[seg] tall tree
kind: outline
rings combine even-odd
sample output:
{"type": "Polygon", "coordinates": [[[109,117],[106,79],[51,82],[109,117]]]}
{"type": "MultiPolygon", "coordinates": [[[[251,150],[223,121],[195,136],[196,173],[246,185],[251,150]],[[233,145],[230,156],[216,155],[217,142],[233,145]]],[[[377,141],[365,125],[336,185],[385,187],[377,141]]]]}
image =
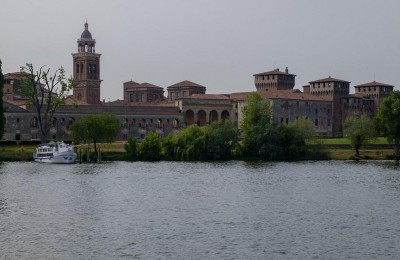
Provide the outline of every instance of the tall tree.
{"type": "Polygon", "coordinates": [[[5,114],[4,116],[5,110],[3,102],[4,86],[4,77],[2,71],[2,62],[0,59],[0,140],[3,137],[5,128],[5,114]]]}
{"type": "Polygon", "coordinates": [[[156,161],[160,160],[161,156],[161,141],[159,135],[155,132],[149,132],[145,137],[142,142],[140,146],[140,157],[142,160],[149,161],[156,161]]]}
{"type": "Polygon", "coordinates": [[[41,142],[45,144],[49,132],[52,126],[52,118],[58,107],[63,104],[68,95],[70,90],[75,86],[72,78],[66,79],[63,67],[59,68],[53,73],[50,72],[50,68],[46,68],[45,66],[40,67],[38,71],[35,70],[32,64],[27,63],[26,66],[21,66],[21,90],[23,94],[28,100],[28,105],[32,106],[37,116],[41,142]]]}
{"type": "Polygon", "coordinates": [[[247,98],[247,103],[243,110],[243,120],[241,124],[241,127],[243,131],[244,138],[243,142],[244,150],[244,154],[252,156],[273,159],[278,151],[277,142],[273,142],[277,140],[277,124],[274,122],[271,102],[263,99],[258,93],[253,93],[247,98]]]}
{"type": "Polygon", "coordinates": [[[242,127],[244,137],[243,144],[245,154],[253,157],[257,157],[266,160],[291,160],[299,158],[305,150],[305,144],[304,137],[300,134],[296,132],[295,127],[285,125],[281,125],[277,123],[273,116],[273,110],[271,102],[262,98],[258,93],[252,93],[249,97],[243,112],[244,117],[241,125],[242,127]]]}
{"type": "Polygon", "coordinates": [[[90,144],[93,143],[96,156],[98,149],[97,150],[98,143],[110,143],[116,140],[119,130],[119,122],[115,115],[108,113],[103,114],[86,116],[74,122],[71,127],[72,138],[74,142],[78,143],[82,143],[82,142],[90,144]]]}
{"type": "Polygon", "coordinates": [[[224,121],[214,122],[205,129],[207,129],[206,133],[207,137],[207,155],[208,159],[215,160],[225,160],[230,158],[232,154],[232,150],[238,145],[238,131],[230,120],[226,120],[224,121]]]}
{"type": "Polygon", "coordinates": [[[360,157],[359,150],[363,145],[367,144],[368,141],[375,136],[375,129],[374,124],[372,119],[365,115],[359,117],[350,117],[345,120],[344,127],[344,136],[350,140],[352,148],[355,150],[355,156],[360,157]]]}
{"type": "Polygon", "coordinates": [[[136,139],[132,137],[129,137],[126,144],[124,146],[125,151],[130,155],[130,159],[136,159],[137,155],[138,147],[136,139]]]}
{"type": "Polygon", "coordinates": [[[304,138],[304,140],[309,140],[317,136],[316,135],[315,127],[311,120],[305,117],[300,117],[294,122],[290,124],[290,126],[295,128],[295,130],[298,134],[304,138]]]}
{"type": "Polygon", "coordinates": [[[163,148],[164,154],[167,158],[176,160],[191,161],[202,161],[207,159],[207,133],[206,127],[200,127],[194,124],[193,124],[179,132],[178,134],[171,134],[167,136],[163,142],[163,148]]]}
{"type": "Polygon", "coordinates": [[[378,110],[378,117],[377,122],[379,122],[384,129],[385,136],[387,137],[389,142],[394,142],[394,148],[396,157],[400,156],[400,91],[395,90],[388,97],[384,99],[380,106],[378,110]]]}

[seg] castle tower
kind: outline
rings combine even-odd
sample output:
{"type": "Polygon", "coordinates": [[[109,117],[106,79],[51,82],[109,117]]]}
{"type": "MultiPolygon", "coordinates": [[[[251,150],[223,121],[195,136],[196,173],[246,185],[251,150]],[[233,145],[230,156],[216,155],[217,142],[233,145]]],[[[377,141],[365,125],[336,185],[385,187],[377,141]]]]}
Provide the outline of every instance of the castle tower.
{"type": "Polygon", "coordinates": [[[345,115],[343,109],[342,99],[348,97],[350,88],[350,82],[343,80],[330,77],[326,78],[309,82],[310,86],[306,86],[305,91],[313,95],[318,96],[324,99],[332,102],[332,111],[328,111],[327,116],[328,118],[332,117],[332,135],[339,135],[343,133],[343,124],[345,119],[345,115]]]}
{"type": "Polygon", "coordinates": [[[285,72],[282,72],[277,69],[267,72],[252,75],[254,76],[254,81],[257,91],[267,91],[282,90],[286,90],[293,89],[295,85],[295,79],[296,75],[292,74],[290,74],[287,67],[286,66],[285,72]]]}
{"type": "Polygon", "coordinates": [[[355,94],[359,96],[365,96],[374,100],[374,115],[377,115],[378,110],[380,105],[385,98],[389,96],[392,91],[393,91],[394,87],[393,85],[390,85],[374,81],[372,82],[355,86],[355,94]]]}
{"type": "Polygon", "coordinates": [[[73,95],[76,100],[85,102],[89,104],[100,104],[100,86],[101,82],[100,77],[100,58],[101,54],[95,53],[95,39],[92,39],[92,36],[88,29],[88,25],[87,20],[85,24],[85,29],[81,35],[80,39],[77,40],[78,52],[72,54],[73,58],[73,78],[76,84],[76,85],[73,91],[73,95]]]}

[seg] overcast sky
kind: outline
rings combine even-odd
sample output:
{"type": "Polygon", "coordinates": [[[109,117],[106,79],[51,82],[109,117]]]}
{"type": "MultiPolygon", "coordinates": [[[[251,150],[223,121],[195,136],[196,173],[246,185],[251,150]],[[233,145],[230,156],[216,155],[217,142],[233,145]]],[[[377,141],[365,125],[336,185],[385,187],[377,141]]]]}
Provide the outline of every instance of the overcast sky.
{"type": "Polygon", "coordinates": [[[68,75],[72,75],[72,53],[77,52],[77,41],[84,29],[85,19],[89,24],[89,30],[96,41],[96,52],[101,54],[101,98],[108,100],[122,99],[122,84],[127,81],[148,82],[164,88],[184,80],[189,80],[207,87],[207,93],[229,93],[255,90],[252,74],[288,67],[290,73],[296,74],[296,88],[300,89],[310,81],[330,76],[352,82],[350,86],[375,81],[395,85],[397,90],[400,82],[400,0],[184,0],[95,0],[91,1],[77,0],[2,0],[0,6],[0,57],[3,62],[3,73],[18,71],[27,61],[35,66],[46,65],[53,69],[63,66],[68,75]]]}

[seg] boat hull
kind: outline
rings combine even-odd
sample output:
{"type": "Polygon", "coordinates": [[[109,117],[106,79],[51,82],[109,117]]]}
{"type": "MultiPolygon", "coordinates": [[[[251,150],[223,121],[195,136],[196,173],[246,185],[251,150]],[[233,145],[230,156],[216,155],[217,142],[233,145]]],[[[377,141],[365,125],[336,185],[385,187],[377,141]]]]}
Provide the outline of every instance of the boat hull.
{"type": "Polygon", "coordinates": [[[37,162],[46,163],[65,164],[70,164],[75,163],[76,157],[77,159],[77,154],[73,152],[68,152],[66,153],[55,154],[52,156],[40,157],[34,156],[34,161],[37,162]]]}

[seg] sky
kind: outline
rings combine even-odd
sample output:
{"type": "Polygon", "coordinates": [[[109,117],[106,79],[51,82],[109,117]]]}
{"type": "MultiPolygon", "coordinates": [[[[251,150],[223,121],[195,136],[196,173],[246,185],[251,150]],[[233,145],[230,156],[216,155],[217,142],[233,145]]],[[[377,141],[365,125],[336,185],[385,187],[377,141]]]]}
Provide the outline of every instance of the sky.
{"type": "Polygon", "coordinates": [[[132,80],[139,83],[147,82],[164,88],[166,96],[168,86],[187,79],[206,87],[209,94],[254,91],[253,74],[269,71],[279,67],[282,72],[287,66],[290,73],[296,74],[296,88],[300,89],[309,82],[330,76],[352,82],[350,86],[376,81],[393,85],[399,90],[400,73],[400,1],[396,0],[192,0],[67,0],[2,0],[0,4],[0,58],[3,63],[3,73],[15,72],[26,63],[32,63],[37,69],[44,64],[53,70],[63,66],[68,76],[72,74],[72,53],[77,52],[77,41],[84,29],[84,22],[88,20],[89,30],[96,41],[96,52],[101,54],[101,98],[110,101],[123,98],[123,82],[132,80]]]}

